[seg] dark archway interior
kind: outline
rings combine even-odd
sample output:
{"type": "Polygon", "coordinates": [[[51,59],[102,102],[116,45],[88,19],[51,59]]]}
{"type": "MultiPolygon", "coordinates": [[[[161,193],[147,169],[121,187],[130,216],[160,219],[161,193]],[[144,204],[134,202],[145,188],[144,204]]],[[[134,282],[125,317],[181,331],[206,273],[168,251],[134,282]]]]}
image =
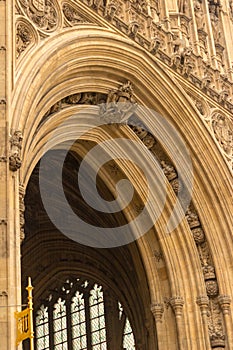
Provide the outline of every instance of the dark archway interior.
{"type": "MultiPolygon", "coordinates": [[[[70,239],[58,230],[49,218],[44,208],[41,198],[39,186],[39,169],[40,163],[38,163],[31,176],[27,187],[25,199],[25,238],[22,244],[22,277],[23,303],[27,302],[25,289],[28,275],[32,278],[34,289],[34,306],[35,312],[51,290],[67,279],[81,276],[94,279],[113,292],[123,305],[132,324],[135,336],[136,345],[146,349],[156,349],[154,334],[153,318],[150,309],[150,298],[146,275],[136,242],[127,245],[114,248],[104,249],[85,246],[70,239]]],[[[90,224],[100,227],[113,227],[127,223],[122,212],[107,214],[93,210],[83,199],[77,184],[77,174],[81,160],[80,156],[71,152],[67,156],[63,168],[63,186],[66,197],[75,214],[90,224]]],[[[114,197],[103,180],[97,176],[97,188],[100,195],[107,201],[112,201],[114,197]]],[[[47,170],[51,175],[51,179],[55,179],[56,175],[53,171],[54,165],[58,160],[60,150],[51,151],[51,160],[47,170]]],[[[61,204],[60,200],[52,181],[49,187],[52,191],[47,195],[55,196],[58,210],[61,204]]],[[[26,341],[23,348],[27,349],[26,341]]],[[[66,214],[61,212],[61,216],[66,214]]]]}

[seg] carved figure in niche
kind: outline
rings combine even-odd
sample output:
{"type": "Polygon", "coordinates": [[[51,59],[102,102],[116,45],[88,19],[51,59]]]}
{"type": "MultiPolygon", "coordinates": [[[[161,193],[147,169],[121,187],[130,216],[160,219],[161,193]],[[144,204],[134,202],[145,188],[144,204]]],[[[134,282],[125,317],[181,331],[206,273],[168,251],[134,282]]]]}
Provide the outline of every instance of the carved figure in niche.
{"type": "Polygon", "coordinates": [[[16,36],[16,58],[19,58],[20,54],[29,46],[32,40],[32,35],[28,28],[23,24],[19,24],[17,27],[16,36]]]}
{"type": "Polygon", "coordinates": [[[69,104],[78,104],[81,98],[81,93],[78,93],[68,96],[65,98],[65,102],[69,104]]]}
{"type": "Polygon", "coordinates": [[[187,56],[186,62],[186,64],[188,60],[188,56],[190,56],[193,48],[189,47],[189,43],[187,39],[183,38],[182,39],[175,35],[172,42],[173,46],[173,52],[171,60],[171,65],[174,66],[178,67],[180,64],[184,65],[185,60],[185,56],[187,56]]]}
{"type": "Polygon", "coordinates": [[[197,108],[200,113],[200,114],[204,115],[205,113],[203,105],[200,101],[197,100],[195,104],[197,108]]]}
{"type": "Polygon", "coordinates": [[[219,43],[221,38],[221,31],[219,17],[219,11],[220,5],[219,0],[210,0],[209,7],[210,17],[212,26],[213,36],[216,43],[219,43]]]}
{"type": "Polygon", "coordinates": [[[159,0],[154,0],[152,1],[151,2],[150,8],[151,10],[151,15],[153,19],[153,22],[156,23],[160,22],[160,15],[159,0]]]}
{"type": "Polygon", "coordinates": [[[18,170],[21,166],[21,156],[22,140],[23,140],[21,131],[15,131],[11,138],[10,139],[11,149],[9,158],[9,162],[10,170],[14,171],[18,170]]]}
{"type": "Polygon", "coordinates": [[[152,54],[156,54],[156,53],[158,50],[161,44],[161,40],[159,36],[157,35],[153,37],[152,37],[149,50],[152,54]]]}
{"type": "Polygon", "coordinates": [[[196,23],[198,31],[199,30],[204,30],[205,24],[204,19],[204,15],[201,4],[199,0],[196,0],[194,3],[194,7],[196,23]]]}
{"type": "Polygon", "coordinates": [[[84,22],[84,20],[74,8],[67,4],[64,4],[63,7],[63,12],[68,21],[72,23],[80,23],[84,22]]]}
{"type": "Polygon", "coordinates": [[[144,0],[135,0],[134,3],[137,9],[137,12],[141,13],[142,12],[146,14],[147,16],[148,14],[148,2],[144,0]]]}
{"type": "Polygon", "coordinates": [[[229,0],[230,17],[232,21],[233,19],[233,0],[229,0]]]}
{"type": "Polygon", "coordinates": [[[130,23],[128,29],[128,35],[133,38],[135,38],[136,37],[140,27],[139,23],[135,20],[133,19],[130,23]]]}
{"type": "Polygon", "coordinates": [[[108,95],[107,99],[106,104],[100,104],[100,117],[107,121],[111,123],[118,122],[124,122],[129,119],[136,107],[136,104],[133,98],[133,91],[132,84],[128,81],[122,84],[117,90],[112,90],[108,95]]]}
{"type": "Polygon", "coordinates": [[[214,16],[211,21],[212,27],[213,36],[215,43],[219,43],[221,39],[221,35],[220,24],[218,17],[214,16]]]}
{"type": "Polygon", "coordinates": [[[114,0],[110,0],[110,1],[106,3],[105,12],[104,16],[109,18],[111,20],[113,19],[117,11],[118,7],[118,5],[116,1],[114,0]]]}
{"type": "Polygon", "coordinates": [[[191,47],[186,47],[181,55],[181,63],[183,66],[182,74],[188,76],[192,71],[194,67],[194,62],[192,56],[191,58],[192,49],[191,47]]]}
{"type": "Polygon", "coordinates": [[[215,136],[219,143],[223,149],[227,154],[231,155],[233,151],[233,127],[224,115],[217,115],[213,120],[212,124],[215,136]]]}
{"type": "Polygon", "coordinates": [[[219,17],[220,1],[218,0],[209,0],[209,9],[211,20],[213,17],[214,16],[219,17]]]}
{"type": "Polygon", "coordinates": [[[186,14],[187,12],[188,3],[187,0],[178,0],[178,9],[180,13],[182,13],[186,14]]]}
{"type": "Polygon", "coordinates": [[[208,88],[210,85],[213,79],[212,75],[207,69],[202,80],[202,83],[201,88],[204,89],[208,88]]]}

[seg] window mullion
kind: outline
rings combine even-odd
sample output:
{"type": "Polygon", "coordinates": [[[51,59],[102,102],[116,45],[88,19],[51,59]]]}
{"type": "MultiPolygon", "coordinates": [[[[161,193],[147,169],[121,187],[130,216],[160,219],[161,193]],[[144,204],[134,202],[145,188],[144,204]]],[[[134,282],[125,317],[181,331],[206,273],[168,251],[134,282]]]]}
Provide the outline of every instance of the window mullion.
{"type": "Polygon", "coordinates": [[[87,343],[87,348],[88,350],[92,350],[91,332],[90,312],[89,301],[89,293],[87,293],[84,295],[85,307],[86,325],[87,343]]]}
{"type": "Polygon", "coordinates": [[[54,305],[50,303],[48,305],[49,326],[49,343],[50,349],[54,349],[54,328],[53,311],[54,305]]]}
{"type": "Polygon", "coordinates": [[[71,301],[70,299],[66,299],[66,313],[67,329],[67,338],[68,346],[68,350],[72,350],[72,330],[71,313],[71,301]]]}

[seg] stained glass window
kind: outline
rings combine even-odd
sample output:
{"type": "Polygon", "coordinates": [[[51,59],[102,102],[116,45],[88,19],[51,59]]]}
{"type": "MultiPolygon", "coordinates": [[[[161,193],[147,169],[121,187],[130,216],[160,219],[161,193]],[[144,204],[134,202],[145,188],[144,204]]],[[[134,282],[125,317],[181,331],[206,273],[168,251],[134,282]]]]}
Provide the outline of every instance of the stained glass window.
{"type": "Polygon", "coordinates": [[[106,292],[104,287],[87,279],[78,278],[71,280],[67,279],[61,287],[56,287],[46,300],[40,307],[37,312],[35,323],[35,350],[111,350],[115,348],[119,348],[119,340],[123,339],[122,349],[131,350],[136,349],[133,331],[129,320],[126,316],[123,306],[109,290],[106,292]],[[113,333],[115,337],[111,336],[113,333]]]}
{"type": "Polygon", "coordinates": [[[48,308],[43,305],[42,304],[40,308],[38,311],[36,319],[36,334],[37,346],[37,350],[45,350],[49,349],[49,335],[48,308]]]}
{"type": "Polygon", "coordinates": [[[77,291],[75,295],[72,299],[71,308],[72,332],[72,341],[73,349],[76,350],[83,350],[87,349],[87,338],[86,325],[85,304],[83,296],[83,294],[78,291],[77,291]]]}
{"type": "Polygon", "coordinates": [[[53,317],[54,333],[54,350],[67,350],[67,331],[66,312],[66,308],[65,301],[60,298],[59,298],[57,302],[54,307],[53,317]]]}
{"type": "Polygon", "coordinates": [[[89,304],[90,308],[90,313],[91,335],[91,339],[92,349],[95,350],[103,350],[107,349],[106,342],[105,316],[104,307],[104,301],[102,287],[95,284],[93,288],[90,292],[89,304]]]}
{"type": "Polygon", "coordinates": [[[130,350],[134,350],[135,348],[135,344],[133,332],[128,318],[126,318],[125,327],[124,326],[123,341],[123,349],[130,350]]]}

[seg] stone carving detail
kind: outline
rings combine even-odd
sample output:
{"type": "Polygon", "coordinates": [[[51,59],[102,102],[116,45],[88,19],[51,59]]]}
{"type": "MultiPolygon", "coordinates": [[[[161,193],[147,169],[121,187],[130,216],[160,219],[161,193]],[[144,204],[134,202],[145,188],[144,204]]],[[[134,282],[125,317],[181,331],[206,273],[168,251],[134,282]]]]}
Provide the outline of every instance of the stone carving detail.
{"type": "Polygon", "coordinates": [[[186,14],[187,12],[188,7],[188,3],[187,0],[178,0],[178,6],[179,12],[186,14]]]}
{"type": "Polygon", "coordinates": [[[176,316],[176,317],[180,317],[182,315],[182,311],[184,303],[184,301],[183,297],[179,296],[175,296],[171,298],[170,299],[170,305],[171,305],[174,312],[176,316]]]}
{"type": "Polygon", "coordinates": [[[20,58],[19,57],[26,49],[32,42],[33,38],[33,36],[29,28],[23,23],[19,23],[16,28],[16,59],[20,58]]]}
{"type": "Polygon", "coordinates": [[[224,49],[222,45],[222,30],[219,16],[220,8],[220,0],[209,0],[209,9],[213,36],[215,43],[216,51],[218,59],[219,57],[219,62],[218,62],[220,69],[220,71],[223,70],[222,65],[222,57],[224,49]]]}
{"type": "Polygon", "coordinates": [[[201,226],[200,225],[200,223],[199,218],[195,210],[191,208],[189,208],[186,213],[186,217],[189,225],[191,229],[195,227],[201,226]]]}
{"type": "Polygon", "coordinates": [[[207,295],[211,297],[219,295],[218,294],[218,285],[216,281],[214,280],[210,280],[212,281],[207,281],[206,283],[207,295]]]}
{"type": "Polygon", "coordinates": [[[63,12],[65,17],[70,23],[74,25],[76,24],[88,22],[88,21],[83,18],[76,9],[75,9],[70,5],[68,3],[64,3],[66,4],[63,4],[63,12]]]}
{"type": "Polygon", "coordinates": [[[18,170],[21,166],[21,154],[22,142],[23,138],[22,137],[22,133],[19,131],[15,131],[11,138],[10,139],[11,148],[10,151],[9,162],[10,170],[14,171],[18,170]]]}
{"type": "Polygon", "coordinates": [[[24,231],[24,226],[25,222],[24,215],[25,207],[24,202],[25,190],[23,185],[19,185],[19,202],[20,220],[20,239],[21,243],[23,241],[25,236],[24,231]]]}
{"type": "Polygon", "coordinates": [[[161,42],[161,40],[159,36],[155,36],[153,37],[152,38],[151,43],[149,49],[149,50],[152,54],[156,54],[156,53],[158,50],[160,46],[161,42]]]}
{"type": "Polygon", "coordinates": [[[198,249],[200,259],[203,271],[203,274],[205,281],[207,297],[206,296],[200,297],[197,300],[198,305],[200,306],[201,312],[203,314],[207,313],[208,319],[208,323],[209,333],[211,345],[213,348],[220,347],[225,347],[225,336],[223,323],[221,311],[219,307],[218,300],[219,289],[215,273],[215,270],[212,259],[208,244],[206,240],[204,232],[201,226],[200,220],[197,214],[192,207],[187,211],[186,216],[189,224],[196,244],[198,249]]]}
{"type": "Polygon", "coordinates": [[[175,68],[178,68],[181,64],[183,67],[181,73],[185,73],[188,75],[191,71],[194,65],[194,64],[191,58],[192,49],[189,45],[188,41],[184,38],[179,38],[176,34],[173,38],[172,47],[173,45],[173,52],[171,58],[171,66],[175,68]]]}
{"type": "Polygon", "coordinates": [[[174,167],[170,164],[169,164],[163,160],[162,159],[161,164],[162,168],[165,176],[167,177],[168,181],[171,181],[177,178],[177,173],[174,167]]]}
{"type": "Polygon", "coordinates": [[[93,92],[85,92],[81,93],[77,93],[67,96],[64,98],[58,101],[48,109],[48,110],[43,117],[40,123],[40,124],[44,122],[49,116],[63,109],[71,106],[72,105],[81,104],[96,105],[107,102],[106,101],[107,97],[105,94],[93,92]]]}
{"type": "Polygon", "coordinates": [[[209,265],[206,263],[203,268],[203,272],[205,280],[215,279],[216,278],[215,274],[215,270],[213,266],[209,265]]]}
{"type": "Polygon", "coordinates": [[[154,253],[154,257],[155,257],[157,262],[161,262],[159,261],[163,259],[163,255],[162,251],[156,250],[152,253],[154,253]]]}
{"type": "Polygon", "coordinates": [[[157,322],[161,323],[162,322],[162,318],[164,310],[164,305],[165,304],[157,302],[159,303],[153,303],[151,306],[151,311],[154,317],[156,324],[157,322]]]}
{"type": "Polygon", "coordinates": [[[221,311],[219,303],[217,298],[213,299],[210,299],[209,308],[207,313],[208,319],[208,325],[210,337],[211,347],[214,348],[225,348],[225,336],[223,328],[223,323],[221,311]]]}
{"type": "Polygon", "coordinates": [[[231,20],[233,21],[233,0],[229,0],[229,12],[231,20]]]}
{"type": "Polygon", "coordinates": [[[23,9],[25,14],[27,15],[29,19],[33,21],[36,26],[40,29],[46,31],[52,31],[56,29],[57,28],[58,20],[58,13],[54,3],[53,0],[19,0],[20,3],[23,9]]]}
{"type": "Polygon", "coordinates": [[[120,85],[118,89],[113,90],[109,92],[106,103],[100,104],[100,110],[99,112],[100,118],[109,123],[115,123],[124,122],[128,120],[135,110],[137,106],[133,97],[133,88],[131,82],[127,81],[127,82],[120,85]]]}
{"type": "Polygon", "coordinates": [[[205,27],[204,14],[202,7],[202,1],[200,0],[196,0],[194,3],[195,18],[198,31],[199,30],[204,30],[205,27]]]}
{"type": "Polygon", "coordinates": [[[119,6],[117,2],[118,1],[112,0],[110,0],[107,4],[106,6],[104,15],[111,21],[112,21],[112,20],[116,14],[119,6]]]}
{"type": "Polygon", "coordinates": [[[219,114],[215,114],[212,118],[212,126],[214,133],[214,135],[219,144],[223,150],[226,154],[226,155],[231,156],[233,155],[233,124],[226,116],[219,114]]]}
{"type": "Polygon", "coordinates": [[[204,243],[205,239],[205,235],[203,229],[200,227],[192,229],[192,231],[193,237],[197,245],[198,244],[204,243]]]}

